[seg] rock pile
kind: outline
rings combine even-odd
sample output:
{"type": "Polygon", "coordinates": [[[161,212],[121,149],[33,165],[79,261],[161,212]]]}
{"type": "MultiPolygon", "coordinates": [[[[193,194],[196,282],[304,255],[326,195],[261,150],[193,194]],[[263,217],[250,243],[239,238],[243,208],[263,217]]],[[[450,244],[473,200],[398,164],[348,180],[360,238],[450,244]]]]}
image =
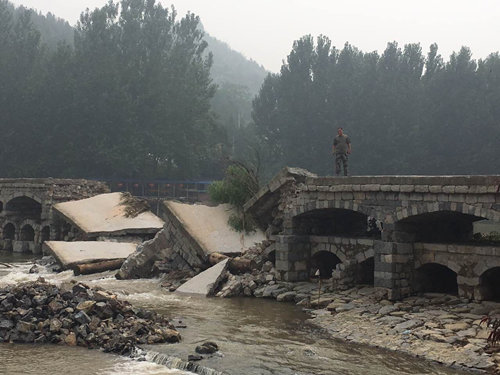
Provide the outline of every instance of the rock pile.
{"type": "Polygon", "coordinates": [[[149,344],[180,341],[180,335],[166,319],[156,313],[132,307],[128,302],[119,300],[113,295],[98,289],[92,289],[81,283],[67,283],[60,287],[47,283],[41,277],[38,281],[0,288],[0,342],[45,343],[53,343],[92,348],[101,348],[105,351],[124,354],[128,353],[138,344],[149,344]]]}

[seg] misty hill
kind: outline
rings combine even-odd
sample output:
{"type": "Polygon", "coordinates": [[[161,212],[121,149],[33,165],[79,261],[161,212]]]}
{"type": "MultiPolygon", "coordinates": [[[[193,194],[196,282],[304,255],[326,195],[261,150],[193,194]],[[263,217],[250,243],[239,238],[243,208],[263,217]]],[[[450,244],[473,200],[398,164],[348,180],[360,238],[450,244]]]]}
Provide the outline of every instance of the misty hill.
{"type": "Polygon", "coordinates": [[[265,78],[268,73],[265,68],[253,60],[248,59],[238,52],[234,50],[227,44],[205,33],[205,39],[208,44],[208,49],[214,54],[214,63],[211,71],[212,77],[216,83],[222,83],[229,82],[234,84],[248,87],[249,91],[253,96],[257,94],[265,78]]]}
{"type": "MultiPolygon", "coordinates": [[[[31,21],[36,29],[40,32],[41,42],[51,49],[55,49],[58,43],[63,42],[70,44],[74,43],[73,42],[74,29],[66,20],[57,17],[50,12],[44,15],[40,12],[36,12],[35,10],[31,10],[31,21]]],[[[8,1],[6,2],[8,9],[14,14],[14,19],[18,19],[26,8],[27,7],[20,6],[16,8],[13,4],[8,1]]]]}
{"type": "MultiPolygon", "coordinates": [[[[251,112],[252,100],[258,92],[265,78],[268,73],[263,66],[232,49],[228,44],[213,37],[205,31],[204,38],[208,44],[207,52],[212,52],[214,58],[211,70],[212,81],[218,85],[218,89],[212,101],[212,108],[216,115],[219,123],[225,127],[231,133],[234,127],[248,124],[251,120],[251,112]]],[[[73,41],[74,29],[68,22],[50,13],[44,16],[41,12],[32,11],[31,20],[34,26],[41,33],[41,42],[51,49],[55,48],[60,41],[72,45],[73,41]]],[[[22,13],[23,6],[17,8],[7,1],[15,17],[22,13]]]]}
{"type": "MultiPolygon", "coordinates": [[[[252,97],[256,95],[268,72],[264,68],[256,62],[247,58],[240,53],[234,50],[226,43],[211,36],[205,31],[205,39],[208,44],[208,51],[212,52],[214,56],[214,62],[211,71],[211,75],[215,83],[219,85],[229,83],[235,85],[247,87],[252,97]]],[[[31,20],[36,29],[40,31],[42,43],[46,44],[51,48],[56,46],[58,42],[65,42],[69,44],[73,44],[73,39],[74,29],[66,20],[59,18],[50,12],[45,15],[39,12],[33,10],[31,16],[31,20]]],[[[17,19],[22,10],[27,8],[21,6],[16,9],[14,5],[7,1],[11,10],[17,19]]]]}

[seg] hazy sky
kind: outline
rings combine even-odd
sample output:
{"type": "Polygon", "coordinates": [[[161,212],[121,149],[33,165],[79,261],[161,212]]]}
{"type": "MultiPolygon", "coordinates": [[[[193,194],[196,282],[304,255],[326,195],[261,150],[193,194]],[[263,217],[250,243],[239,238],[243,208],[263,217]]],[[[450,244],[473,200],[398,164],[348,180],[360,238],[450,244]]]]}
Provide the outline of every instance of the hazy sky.
{"type": "MultiPolygon", "coordinates": [[[[426,54],[429,44],[436,42],[446,61],[452,51],[458,51],[463,44],[471,48],[474,58],[481,58],[500,50],[500,0],[423,0],[419,1],[399,0],[196,0],[161,0],[162,5],[169,6],[173,3],[181,17],[188,11],[199,15],[208,33],[227,43],[234,49],[253,59],[269,70],[277,72],[291,50],[293,41],[308,33],[314,36],[322,34],[328,36],[336,47],[341,48],[346,41],[366,52],[375,50],[383,51],[388,41],[396,41],[402,45],[409,42],[420,42],[426,54]]],[[[9,0],[16,4],[34,8],[45,13],[49,11],[74,25],[80,13],[87,7],[91,9],[104,5],[108,0],[9,0]]]]}

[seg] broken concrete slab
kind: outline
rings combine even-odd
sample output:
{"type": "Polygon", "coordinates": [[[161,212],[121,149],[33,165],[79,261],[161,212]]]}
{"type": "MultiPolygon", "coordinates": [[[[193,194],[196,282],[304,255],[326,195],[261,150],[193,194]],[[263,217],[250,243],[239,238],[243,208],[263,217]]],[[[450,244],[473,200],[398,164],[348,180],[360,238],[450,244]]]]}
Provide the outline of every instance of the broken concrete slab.
{"type": "Polygon", "coordinates": [[[259,229],[254,232],[246,234],[236,231],[228,225],[228,220],[234,209],[228,204],[224,204],[213,207],[199,204],[188,204],[172,201],[165,201],[165,212],[170,220],[177,221],[182,225],[185,230],[187,236],[191,237],[201,248],[207,256],[212,253],[231,254],[238,254],[260,242],[266,239],[264,233],[259,229]]]}
{"type": "Polygon", "coordinates": [[[56,241],[44,241],[44,250],[54,256],[64,269],[68,269],[79,264],[92,263],[106,260],[125,259],[136,250],[137,245],[134,243],[127,243],[96,241],[78,241],[74,242],[56,241]]]}
{"type": "Polygon", "coordinates": [[[89,237],[93,237],[111,235],[116,236],[128,234],[132,234],[157,233],[164,225],[164,221],[151,212],[143,212],[134,217],[128,217],[126,212],[127,206],[122,203],[122,194],[118,192],[115,193],[101,194],[90,198],[74,201],[59,203],[53,206],[55,212],[61,215],[69,222],[77,227],[89,237]]]}
{"type": "Polygon", "coordinates": [[[199,274],[180,286],[176,291],[177,292],[181,293],[198,294],[208,296],[213,295],[216,289],[220,282],[225,276],[226,271],[228,266],[228,260],[230,259],[226,259],[199,274]]]}

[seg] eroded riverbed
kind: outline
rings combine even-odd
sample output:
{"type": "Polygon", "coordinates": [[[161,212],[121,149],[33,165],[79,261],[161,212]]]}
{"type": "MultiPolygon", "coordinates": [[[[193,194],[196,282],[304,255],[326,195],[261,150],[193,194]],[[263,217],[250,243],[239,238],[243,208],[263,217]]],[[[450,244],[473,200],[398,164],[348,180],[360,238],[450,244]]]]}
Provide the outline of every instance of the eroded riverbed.
{"type": "MultiPolygon", "coordinates": [[[[203,360],[200,364],[231,374],[259,375],[276,374],[375,374],[456,374],[460,372],[424,361],[390,352],[349,344],[334,340],[307,322],[309,316],[298,307],[264,299],[244,298],[225,299],[215,298],[208,299],[170,293],[160,287],[158,280],[134,280],[130,281],[116,280],[111,273],[95,275],[76,278],[91,286],[98,285],[115,293],[135,305],[151,309],[166,315],[177,325],[186,325],[188,328],[179,328],[183,339],[182,343],[151,346],[145,349],[186,359],[188,354],[193,354],[195,346],[206,340],[216,341],[220,347],[220,354],[203,360]]],[[[70,368],[72,374],[159,374],[186,373],[148,362],[140,362],[113,355],[85,349],[56,346],[41,346],[10,344],[1,344],[0,349],[0,373],[13,374],[46,373],[66,375],[70,368]]],[[[0,267],[0,284],[33,280],[41,275],[27,273],[31,265],[25,259],[3,254],[0,258],[0,262],[7,262],[16,266],[12,268],[0,267]]],[[[71,271],[56,274],[43,274],[47,281],[58,282],[74,279],[71,271]]]]}

